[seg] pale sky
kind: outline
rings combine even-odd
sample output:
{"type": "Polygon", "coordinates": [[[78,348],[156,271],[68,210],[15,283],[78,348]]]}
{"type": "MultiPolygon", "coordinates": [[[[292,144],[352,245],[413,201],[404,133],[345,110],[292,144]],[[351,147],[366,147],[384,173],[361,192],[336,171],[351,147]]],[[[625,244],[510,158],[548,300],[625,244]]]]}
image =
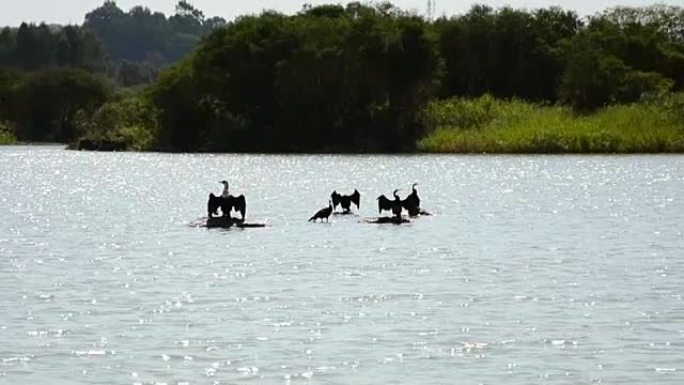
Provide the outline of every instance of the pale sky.
{"type": "MultiPolygon", "coordinates": [[[[60,24],[81,24],[87,12],[101,5],[105,0],[0,0],[0,25],[18,26],[23,21],[38,23],[42,22],[60,24]]],[[[634,0],[478,0],[436,0],[436,16],[458,14],[467,11],[473,3],[481,3],[496,7],[508,5],[518,8],[536,8],[556,5],[577,11],[581,15],[591,14],[609,7],[618,5],[641,6],[657,3],[659,1],[634,0]]],[[[304,3],[316,4],[331,3],[348,3],[348,1],[304,0],[190,0],[189,2],[209,16],[221,16],[230,21],[236,16],[248,13],[258,13],[264,9],[272,9],[287,13],[293,13],[299,10],[304,3]]],[[[117,5],[126,11],[136,5],[143,5],[155,11],[160,11],[168,15],[172,14],[177,0],[118,0],[117,5]]],[[[421,13],[425,12],[427,0],[395,0],[391,2],[403,9],[421,13]]],[[[663,2],[671,5],[684,6],[684,0],[671,0],[663,2]]]]}

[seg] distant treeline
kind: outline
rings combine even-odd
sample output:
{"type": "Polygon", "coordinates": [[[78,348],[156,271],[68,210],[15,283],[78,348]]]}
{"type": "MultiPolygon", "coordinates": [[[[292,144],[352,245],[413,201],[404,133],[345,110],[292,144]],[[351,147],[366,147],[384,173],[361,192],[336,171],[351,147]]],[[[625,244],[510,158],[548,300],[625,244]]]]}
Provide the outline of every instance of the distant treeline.
{"type": "Polygon", "coordinates": [[[196,47],[202,38],[226,23],[224,19],[217,17],[205,18],[204,14],[185,1],[177,2],[175,14],[169,17],[141,6],[132,7],[127,13],[120,9],[114,1],[105,1],[103,5],[88,13],[83,24],[79,26],[39,25],[22,23],[19,28],[4,27],[0,32],[0,67],[32,72],[47,69],[68,67],[81,69],[112,78],[123,86],[152,83],[159,69],[180,59],[196,47]]]}
{"type": "MultiPolygon", "coordinates": [[[[162,71],[152,85],[136,92],[123,92],[105,79],[88,54],[63,66],[82,70],[61,69],[33,74],[6,71],[0,74],[0,116],[20,139],[48,138],[69,141],[84,135],[123,143],[128,148],[191,151],[396,151],[415,149],[417,141],[431,132],[429,104],[438,99],[473,98],[488,94],[500,99],[518,99],[537,104],[566,106],[579,115],[609,106],[654,100],[684,89],[684,9],[662,5],[639,8],[617,7],[588,18],[580,18],[576,13],[555,7],[530,11],[507,8],[493,9],[479,4],[463,15],[429,21],[388,4],[366,5],[362,4],[307,6],[294,16],[269,11],[256,16],[243,16],[218,28],[222,21],[207,22],[186,2],[187,11],[165,20],[166,26],[174,25],[174,17],[196,20],[194,37],[209,33],[192,52],[170,68],[162,71]]],[[[85,39],[92,34],[103,42],[109,55],[132,61],[144,59],[133,52],[151,52],[145,41],[154,41],[154,33],[146,32],[147,40],[126,39],[118,47],[106,31],[120,36],[140,30],[132,26],[109,29],[97,25],[113,26],[111,14],[116,6],[110,2],[87,16],[84,25],[73,32],[85,39]],[[136,51],[130,44],[148,47],[136,51]]],[[[173,47],[160,51],[166,60],[174,60],[173,38],[158,46],[173,47]]],[[[123,20],[136,20],[132,9],[123,20]]],[[[10,55],[11,60],[19,59],[19,53],[10,55]]]]}

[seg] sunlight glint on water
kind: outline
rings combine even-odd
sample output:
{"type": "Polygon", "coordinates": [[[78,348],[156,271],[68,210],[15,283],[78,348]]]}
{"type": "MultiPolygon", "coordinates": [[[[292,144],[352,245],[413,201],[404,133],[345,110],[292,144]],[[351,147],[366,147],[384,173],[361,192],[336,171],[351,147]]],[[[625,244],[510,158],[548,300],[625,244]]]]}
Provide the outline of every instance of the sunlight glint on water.
{"type": "Polygon", "coordinates": [[[684,156],[323,156],[195,155],[72,152],[49,147],[0,147],[0,384],[56,384],[206,384],[210,383],[431,384],[684,384],[684,252],[683,227],[684,156]],[[248,219],[269,223],[266,229],[215,231],[187,226],[204,214],[208,192],[219,193],[222,178],[231,181],[231,192],[247,195],[248,219]],[[416,181],[424,208],[437,214],[403,226],[359,224],[362,216],[377,216],[375,197],[399,187],[404,197],[416,181]],[[331,190],[350,194],[356,187],[362,193],[361,216],[334,217],[329,224],[310,224],[305,219],[326,204],[331,190]]]}

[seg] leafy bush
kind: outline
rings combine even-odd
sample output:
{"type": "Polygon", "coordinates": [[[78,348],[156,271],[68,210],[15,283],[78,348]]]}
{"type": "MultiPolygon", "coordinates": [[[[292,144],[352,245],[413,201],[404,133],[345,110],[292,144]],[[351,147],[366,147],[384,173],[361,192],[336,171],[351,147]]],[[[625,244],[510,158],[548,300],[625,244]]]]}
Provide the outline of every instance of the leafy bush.
{"type": "Polygon", "coordinates": [[[83,138],[95,140],[105,140],[113,142],[123,143],[127,148],[135,150],[146,150],[154,148],[157,126],[156,111],[144,99],[137,97],[132,97],[121,100],[104,104],[90,116],[83,116],[81,122],[83,129],[86,133],[83,138]]]}

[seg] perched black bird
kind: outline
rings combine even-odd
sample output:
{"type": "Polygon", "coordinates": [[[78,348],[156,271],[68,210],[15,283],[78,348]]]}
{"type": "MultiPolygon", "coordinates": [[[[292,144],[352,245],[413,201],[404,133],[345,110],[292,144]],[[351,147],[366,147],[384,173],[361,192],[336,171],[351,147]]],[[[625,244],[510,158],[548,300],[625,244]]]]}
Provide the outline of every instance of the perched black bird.
{"type": "Polygon", "coordinates": [[[229,217],[232,210],[240,212],[242,221],[244,220],[246,211],[246,200],[243,194],[237,197],[231,196],[227,198],[216,196],[212,193],[210,193],[207,206],[209,219],[218,214],[218,208],[221,209],[222,216],[229,217]]]}
{"type": "Polygon", "coordinates": [[[412,187],[412,192],[407,198],[402,201],[402,205],[408,212],[411,217],[417,216],[421,213],[420,204],[420,200],[415,187],[419,184],[414,183],[412,187]]]}
{"type": "Polygon", "coordinates": [[[352,210],[350,210],[351,203],[354,203],[357,207],[357,211],[360,207],[360,194],[356,188],[352,195],[341,195],[334,191],[331,195],[333,206],[335,209],[340,204],[344,213],[348,213],[352,210]]]}
{"type": "Polygon", "coordinates": [[[393,215],[397,217],[401,216],[403,205],[402,201],[398,195],[398,189],[393,191],[394,200],[390,200],[384,195],[377,198],[378,202],[378,208],[380,213],[384,210],[392,211],[393,215]]]}
{"type": "Polygon", "coordinates": [[[207,204],[208,216],[211,219],[214,215],[218,215],[218,210],[220,207],[222,216],[230,218],[231,211],[234,210],[240,212],[242,221],[244,220],[246,211],[246,200],[243,194],[236,197],[228,194],[228,184],[226,181],[222,181],[224,188],[223,192],[221,196],[215,196],[212,192],[209,196],[209,199],[207,204]]]}
{"type": "Polygon", "coordinates": [[[319,219],[328,221],[328,217],[331,215],[333,208],[332,204],[329,200],[329,206],[320,210],[309,219],[309,221],[315,221],[319,219]]]}

